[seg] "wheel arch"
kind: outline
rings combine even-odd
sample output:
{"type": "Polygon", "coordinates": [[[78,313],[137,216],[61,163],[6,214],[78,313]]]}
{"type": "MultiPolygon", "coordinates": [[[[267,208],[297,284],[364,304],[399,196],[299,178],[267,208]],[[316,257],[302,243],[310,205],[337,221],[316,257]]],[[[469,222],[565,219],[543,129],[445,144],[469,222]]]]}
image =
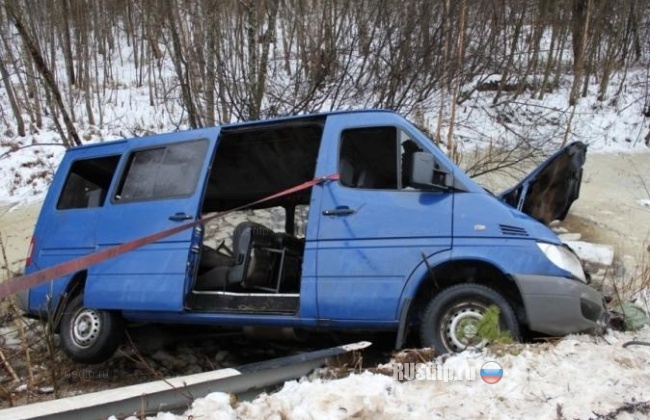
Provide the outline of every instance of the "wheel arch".
{"type": "Polygon", "coordinates": [[[55,333],[60,333],[61,315],[67,304],[71,300],[79,294],[83,293],[85,286],[88,273],[87,270],[82,270],[72,275],[59,299],[58,300],[54,318],[53,329],[55,333]]]}
{"type": "Polygon", "coordinates": [[[432,261],[422,262],[414,271],[407,282],[401,298],[399,329],[397,337],[396,348],[401,348],[408,334],[409,327],[417,326],[419,328],[420,317],[427,303],[441,291],[454,285],[467,283],[481,284],[493,289],[504,297],[512,307],[521,326],[528,326],[522,295],[514,279],[495,263],[485,259],[472,257],[442,260],[434,265],[432,261]]]}

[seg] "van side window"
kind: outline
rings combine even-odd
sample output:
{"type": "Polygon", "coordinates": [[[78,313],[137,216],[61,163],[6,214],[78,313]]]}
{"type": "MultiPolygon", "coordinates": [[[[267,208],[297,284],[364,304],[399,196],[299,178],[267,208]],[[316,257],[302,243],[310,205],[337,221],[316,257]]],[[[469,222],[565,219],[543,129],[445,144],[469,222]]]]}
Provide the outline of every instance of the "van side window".
{"type": "Polygon", "coordinates": [[[179,197],[191,195],[194,191],[201,170],[208,144],[207,139],[173,144],[164,147],[135,151],[130,157],[114,199],[121,202],[179,197]]]}
{"type": "Polygon", "coordinates": [[[340,180],[341,184],[348,187],[371,189],[398,189],[397,154],[397,129],[393,127],[368,127],[370,128],[351,129],[343,131],[341,141],[339,166],[340,180]]]}
{"type": "Polygon", "coordinates": [[[120,158],[120,155],[73,161],[57,204],[57,209],[61,210],[97,207],[103,206],[108,190],[110,186],[120,158]]]}
{"type": "Polygon", "coordinates": [[[377,189],[412,189],[410,182],[410,174],[413,158],[413,153],[425,151],[422,147],[404,131],[393,127],[372,127],[366,128],[345,130],[342,135],[341,144],[339,166],[340,181],[342,185],[354,188],[377,189]]]}

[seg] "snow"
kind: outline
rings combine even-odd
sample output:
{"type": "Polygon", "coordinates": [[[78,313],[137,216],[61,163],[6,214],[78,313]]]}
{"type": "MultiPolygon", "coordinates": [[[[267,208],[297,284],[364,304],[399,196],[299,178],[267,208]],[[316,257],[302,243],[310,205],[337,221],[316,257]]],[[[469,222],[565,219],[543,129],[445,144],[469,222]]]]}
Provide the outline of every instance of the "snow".
{"type": "Polygon", "coordinates": [[[607,414],[626,403],[650,401],[650,347],[640,346],[621,347],[624,343],[634,340],[650,341],[650,327],[637,332],[611,332],[603,337],[584,335],[572,335],[556,342],[520,345],[502,348],[499,352],[466,352],[446,358],[441,357],[433,361],[456,370],[470,365],[477,369],[488,361],[495,361],[503,367],[503,378],[496,384],[485,384],[477,373],[476,380],[448,382],[433,380],[398,382],[390,376],[367,371],[337,380],[312,379],[306,378],[285,383],[281,390],[273,394],[263,394],[249,402],[235,402],[228,394],[214,393],[195,401],[190,409],[182,415],[160,413],[151,419],[177,420],[190,418],[213,419],[260,418],[275,419],[414,418],[418,419],[441,418],[450,419],[479,418],[510,419],[533,418],[588,418],[598,414],[607,414]]]}
{"type": "Polygon", "coordinates": [[[563,240],[563,242],[573,249],[580,259],[586,261],[607,266],[612,264],[614,257],[614,249],[611,245],[590,243],[589,242],[574,240],[563,240]]]}
{"type": "Polygon", "coordinates": [[[579,233],[562,233],[558,234],[558,236],[561,240],[565,242],[568,241],[578,241],[581,239],[582,235],[579,233]]]}
{"type": "Polygon", "coordinates": [[[456,136],[465,151],[490,145],[516,144],[519,138],[543,142],[555,147],[563,141],[572,112],[574,115],[566,142],[581,141],[589,145],[589,153],[626,153],[647,152],[648,148],[644,145],[644,137],[647,133],[647,126],[643,117],[643,100],[646,78],[646,72],[640,70],[631,72],[627,81],[623,81],[617,76],[612,83],[624,83],[628,89],[615,101],[599,101],[595,98],[598,87],[596,83],[590,84],[587,97],[581,99],[574,108],[568,106],[567,101],[571,80],[566,78],[555,92],[545,94],[543,99],[529,97],[525,95],[511,102],[505,100],[499,107],[492,104],[493,92],[479,92],[459,108],[456,136]]]}

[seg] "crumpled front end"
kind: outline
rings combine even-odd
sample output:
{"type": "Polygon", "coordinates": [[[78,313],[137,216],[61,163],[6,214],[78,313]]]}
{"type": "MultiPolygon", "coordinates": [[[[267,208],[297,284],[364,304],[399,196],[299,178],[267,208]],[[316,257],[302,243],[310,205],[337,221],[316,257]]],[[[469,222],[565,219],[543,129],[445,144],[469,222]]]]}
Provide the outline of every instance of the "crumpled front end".
{"type": "Polygon", "coordinates": [[[515,275],[513,277],[518,286],[523,299],[526,315],[530,330],[554,336],[562,336],[574,333],[602,333],[609,324],[610,316],[605,307],[601,293],[584,283],[562,277],[534,275],[515,275]]]}

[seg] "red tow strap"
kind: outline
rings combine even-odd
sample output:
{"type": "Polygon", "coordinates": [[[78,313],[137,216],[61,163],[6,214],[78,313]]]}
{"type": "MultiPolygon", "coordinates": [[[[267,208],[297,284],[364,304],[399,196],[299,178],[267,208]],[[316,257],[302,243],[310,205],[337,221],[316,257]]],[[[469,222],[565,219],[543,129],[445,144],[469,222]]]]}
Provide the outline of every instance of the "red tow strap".
{"type": "Polygon", "coordinates": [[[189,222],[160,232],[149,235],[81,257],[26,275],[11,279],[0,284],[0,299],[33,287],[44,282],[77,272],[95,264],[126,253],[143,246],[157,241],[193,227],[224,216],[233,212],[297,192],[327,181],[340,179],[338,174],[333,174],[328,176],[317,178],[247,204],[194,221],[189,222]]]}

